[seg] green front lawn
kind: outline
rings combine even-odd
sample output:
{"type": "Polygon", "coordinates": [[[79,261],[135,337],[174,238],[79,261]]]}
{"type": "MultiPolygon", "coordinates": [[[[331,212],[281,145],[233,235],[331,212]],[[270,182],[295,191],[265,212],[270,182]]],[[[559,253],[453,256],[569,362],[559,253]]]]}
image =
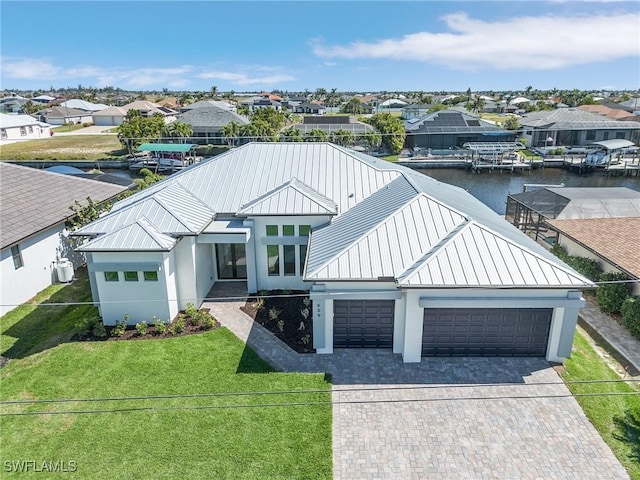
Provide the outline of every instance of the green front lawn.
{"type": "Polygon", "coordinates": [[[116,135],[82,135],[54,136],[50,138],[31,140],[3,145],[0,149],[0,159],[13,161],[44,160],[86,160],[90,161],[101,160],[117,160],[124,159],[127,152],[123,149],[116,135]]]}
{"type": "MultiPolygon", "coordinates": [[[[33,305],[21,307],[0,319],[2,333],[1,354],[12,359],[0,372],[2,401],[21,399],[85,399],[221,393],[214,397],[107,400],[83,402],[1,405],[0,428],[1,441],[0,462],[3,467],[3,478],[25,478],[25,473],[13,475],[5,469],[6,462],[25,460],[76,462],[76,478],[90,479],[161,478],[253,478],[257,479],[330,478],[332,473],[330,386],[322,375],[276,373],[224,327],[202,334],[165,339],[91,342],[71,342],[75,321],[82,316],[95,314],[94,307],[50,307],[33,305]],[[9,417],[8,413],[68,412],[73,410],[92,413],[40,414],[9,417]],[[297,390],[321,390],[316,393],[284,393],[297,390]],[[265,406],[285,403],[302,405],[265,406]]],[[[61,301],[73,286],[52,286],[38,301],[48,297],[61,301]]],[[[67,478],[70,473],[54,475],[33,472],[34,478],[67,478]]],[[[86,285],[76,285],[79,298],[87,294],[86,285]]]]}
{"type": "MultiPolygon", "coordinates": [[[[624,393],[631,393],[636,395],[602,396],[577,396],[576,399],[592,423],[620,461],[624,465],[632,479],[640,480],[640,389],[634,388],[629,383],[620,382],[616,383],[568,384],[569,388],[573,394],[624,393]]],[[[562,377],[567,381],[610,380],[620,380],[619,376],[611,370],[580,333],[576,333],[572,357],[565,362],[562,377]]]]}

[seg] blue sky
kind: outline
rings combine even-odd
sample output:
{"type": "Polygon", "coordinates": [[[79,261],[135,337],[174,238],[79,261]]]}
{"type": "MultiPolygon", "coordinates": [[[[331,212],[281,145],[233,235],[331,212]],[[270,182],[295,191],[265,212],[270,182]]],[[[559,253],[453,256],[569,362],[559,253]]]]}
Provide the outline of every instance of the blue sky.
{"type": "Polygon", "coordinates": [[[45,1],[1,1],[1,66],[0,89],[32,89],[78,85],[100,87],[110,85],[126,89],[209,90],[214,84],[221,91],[255,91],[276,89],[294,91],[336,88],[340,91],[359,91],[522,90],[526,88],[640,89],[640,2],[584,1],[410,1],[353,1],[217,2],[45,1]]]}

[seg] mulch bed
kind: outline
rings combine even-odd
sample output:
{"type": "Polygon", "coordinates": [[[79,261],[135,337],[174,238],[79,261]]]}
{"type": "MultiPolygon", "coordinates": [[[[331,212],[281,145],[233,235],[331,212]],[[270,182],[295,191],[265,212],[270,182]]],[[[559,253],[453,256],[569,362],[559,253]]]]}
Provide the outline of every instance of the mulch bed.
{"type": "Polygon", "coordinates": [[[288,291],[284,290],[274,290],[251,295],[241,310],[260,324],[298,353],[313,353],[313,326],[311,308],[308,292],[299,290],[288,291]],[[305,316],[304,311],[306,311],[307,319],[305,316]]]}

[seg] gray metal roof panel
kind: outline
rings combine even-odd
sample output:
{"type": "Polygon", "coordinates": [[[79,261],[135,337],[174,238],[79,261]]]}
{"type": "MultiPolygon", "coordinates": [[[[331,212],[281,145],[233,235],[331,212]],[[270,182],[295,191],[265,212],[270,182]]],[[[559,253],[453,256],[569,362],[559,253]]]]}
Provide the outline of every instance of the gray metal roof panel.
{"type": "Polygon", "coordinates": [[[242,206],[238,213],[248,215],[335,215],[337,212],[337,206],[334,202],[305,184],[294,178],[277,188],[253,200],[242,206]]]}
{"type": "Polygon", "coordinates": [[[0,247],[5,248],[49,227],[63,222],[74,214],[70,208],[77,201],[83,206],[87,204],[87,197],[98,203],[109,199],[126,190],[121,186],[45,171],[0,161],[0,247]]]}
{"type": "Polygon", "coordinates": [[[170,251],[177,242],[177,239],[168,235],[158,232],[145,217],[139,219],[135,222],[103,235],[86,243],[77,249],[80,251],[170,251]]]}

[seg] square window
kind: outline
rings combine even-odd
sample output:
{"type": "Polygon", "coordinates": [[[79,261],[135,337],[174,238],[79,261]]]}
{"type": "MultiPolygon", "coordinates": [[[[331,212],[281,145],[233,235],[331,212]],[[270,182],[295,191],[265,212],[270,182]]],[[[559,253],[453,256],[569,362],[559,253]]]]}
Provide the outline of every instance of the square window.
{"type": "Polygon", "coordinates": [[[280,276],[279,259],[279,245],[267,245],[268,269],[268,275],[273,276],[280,276]]]}
{"type": "Polygon", "coordinates": [[[295,234],[295,226],[293,225],[283,225],[283,236],[294,236],[295,234]]]}
{"type": "Polygon", "coordinates": [[[20,249],[18,245],[15,245],[11,247],[11,251],[13,259],[14,267],[16,270],[24,266],[23,261],[20,249]]]}
{"type": "Polygon", "coordinates": [[[267,225],[266,228],[266,235],[269,236],[278,236],[278,226],[276,225],[267,225]]]}
{"type": "Polygon", "coordinates": [[[309,236],[310,230],[310,225],[299,225],[299,236],[309,236]]]}
{"type": "Polygon", "coordinates": [[[124,272],[124,275],[125,281],[133,281],[137,282],[138,280],[138,272],[136,271],[130,271],[128,272],[124,272]]]}
{"type": "Polygon", "coordinates": [[[118,282],[119,280],[119,273],[116,271],[105,271],[104,273],[105,281],[110,282],[118,282]]]}
{"type": "Polygon", "coordinates": [[[145,282],[146,281],[158,281],[158,275],[157,271],[145,271],[146,272],[143,272],[145,282]]]}
{"type": "Polygon", "coordinates": [[[283,245],[284,269],[284,274],[289,276],[297,274],[296,273],[295,245],[283,245]]]}

